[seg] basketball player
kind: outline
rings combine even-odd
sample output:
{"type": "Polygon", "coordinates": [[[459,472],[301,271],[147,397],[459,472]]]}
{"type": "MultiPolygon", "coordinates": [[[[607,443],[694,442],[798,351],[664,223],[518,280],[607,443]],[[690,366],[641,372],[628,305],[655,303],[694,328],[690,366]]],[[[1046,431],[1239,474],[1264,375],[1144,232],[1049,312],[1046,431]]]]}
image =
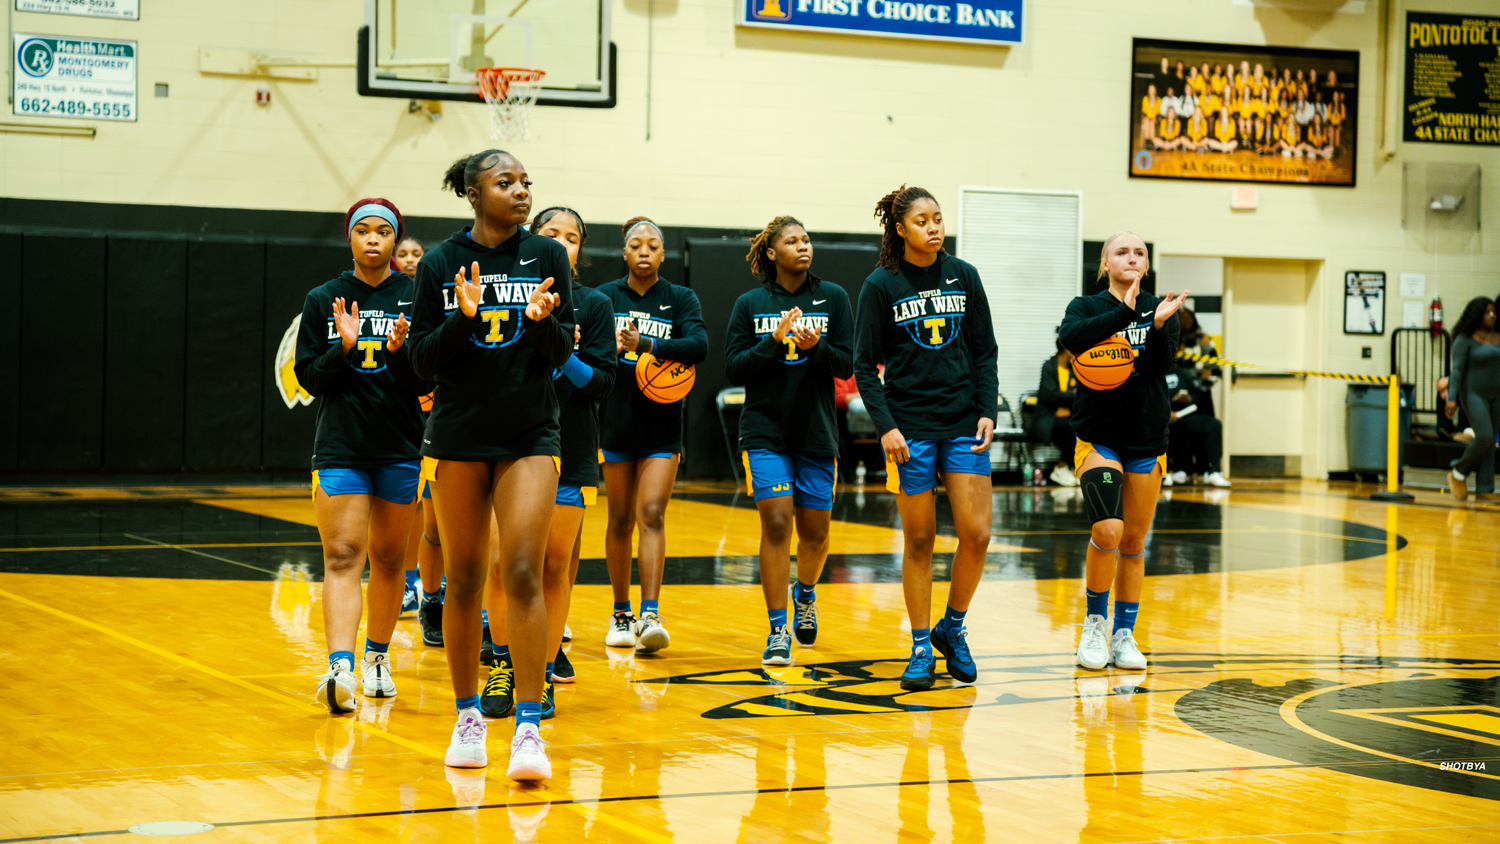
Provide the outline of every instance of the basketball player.
{"type": "Polygon", "coordinates": [[[547,779],[552,773],[539,728],[546,674],[548,625],[542,585],[545,549],[557,488],[560,450],[557,400],[551,372],[568,361],[574,348],[570,272],[566,250],[553,239],[533,236],[524,229],[531,207],[530,181],[522,164],[508,153],[492,149],[458,159],[444,174],[444,187],[469,200],[475,222],[427,252],[419,266],[411,352],[415,371],[439,382],[423,442],[423,475],[431,482],[449,587],[444,604],[444,636],[458,713],[445,763],[456,768],[486,766],[486,726],[480,712],[478,678],[482,600],[491,562],[489,537],[492,513],[499,531],[493,576],[505,578],[509,649],[515,668],[516,725],[507,774],[517,780],[547,779]]]}
{"type": "Polygon", "coordinates": [[[637,647],[649,653],[669,646],[670,638],[660,616],[659,601],[665,562],[665,516],[681,452],[681,401],[660,404],[643,395],[637,383],[635,367],[642,354],[686,364],[697,364],[707,358],[707,335],[698,299],[690,289],[660,279],[658,270],[665,256],[663,235],[655,222],[640,216],[624,224],[624,256],[629,274],[598,288],[610,300],[615,322],[618,363],[615,385],[602,407],[601,436],[609,516],[606,537],[607,566],[614,594],[614,607],[604,644],[613,647],[637,647]],[[640,618],[630,613],[631,543],[637,528],[639,533],[640,618]]]}
{"type": "Polygon", "coordinates": [[[903,589],[913,635],[911,657],[900,682],[904,690],[930,689],[935,679],[934,648],[945,657],[947,672],[956,682],[973,683],[978,673],[967,644],[964,618],[983,571],[990,535],[992,512],[989,452],[997,410],[998,389],[997,352],[988,303],[976,269],[943,251],[945,231],[941,209],[928,190],[903,186],[877,202],[875,215],[884,228],[878,266],[860,291],[856,333],[855,373],[860,393],[876,425],[887,460],[887,488],[895,494],[904,536],[903,589]],[[931,625],[931,563],[936,529],[936,484],[942,476],[960,542],[952,561],[947,609],[936,626],[931,625]],[[884,382],[876,372],[879,363],[885,363],[884,382]]]}
{"type": "Polygon", "coordinates": [[[1161,112],[1163,104],[1155,85],[1148,85],[1147,94],[1142,97],[1141,108],[1142,119],[1141,124],[1141,139],[1143,148],[1149,148],[1154,139],[1157,120],[1161,112]]]}
{"type": "MultiPolygon", "coordinates": [[[[556,656],[548,663],[541,718],[553,718],[556,708],[554,682],[575,682],[575,672],[562,646],[571,590],[578,567],[584,507],[594,505],[599,475],[598,464],[597,403],[607,396],[615,380],[614,319],[609,301],[596,290],[574,285],[575,351],[566,363],[552,374],[560,406],[562,456],[559,484],[547,544],[543,578],[548,614],[548,647],[556,656]]],[[[503,584],[492,578],[487,597],[494,638],[492,664],[481,698],[481,712],[488,717],[505,717],[513,705],[513,669],[502,615],[506,604],[503,584]]],[[[529,228],[532,233],[558,241],[566,249],[571,269],[576,271],[587,231],[579,213],[563,207],[551,207],[536,214],[529,228]]]]}
{"type": "Polygon", "coordinates": [[[392,254],[402,229],[402,219],[394,204],[379,198],[359,200],[346,214],[346,231],[356,267],[308,293],[301,318],[295,360],[296,379],[310,395],[322,397],[317,414],[313,461],[313,494],[325,568],[323,607],[329,669],[319,680],[317,695],[334,714],[354,710],[354,646],[362,612],[361,578],[368,556],[371,570],[369,591],[370,615],[361,674],[364,695],[384,699],[396,695],[387,649],[402,605],[404,555],[417,492],[422,425],[417,398],[429,388],[412,372],[407,345],[408,324],[404,313],[412,301],[412,280],[393,270],[392,254]]]}
{"type": "Polygon", "coordinates": [[[834,379],[852,376],[853,316],[847,294],[838,284],[825,284],[810,272],[814,249],[804,225],[790,216],[778,216],[753,239],[747,259],[761,286],[740,296],[730,317],[726,340],[726,370],[730,384],[746,387],[739,442],[751,491],[761,518],[760,568],[770,627],[762,664],[789,665],[792,632],[787,617],[791,537],[794,521],[798,538],[798,572],[790,595],[795,608],[795,636],[802,646],[814,645],[818,633],[815,587],[828,554],[828,540],[840,442],[834,399],[834,379]]]}
{"type": "Polygon", "coordinates": [[[1058,333],[1064,345],[1077,356],[1119,333],[1137,353],[1133,373],[1117,388],[1100,392],[1080,383],[1073,414],[1077,437],[1076,464],[1092,529],[1086,560],[1086,615],[1077,651],[1077,663],[1088,669],[1101,669],[1112,662],[1120,669],[1141,670],[1148,664],[1133,638],[1144,574],[1145,539],[1153,519],[1165,466],[1170,408],[1165,377],[1179,345],[1179,325],[1174,315],[1188,294],[1160,299],[1139,289],[1148,267],[1147,250],[1141,238],[1131,232],[1113,234],[1101,251],[1099,279],[1109,278],[1106,291],[1072,299],[1058,333]],[[1112,639],[1104,634],[1111,583],[1117,589],[1112,639]]]}
{"type": "Polygon", "coordinates": [[[408,235],[398,243],[394,255],[394,259],[399,270],[415,280],[416,269],[425,251],[423,244],[416,238],[408,235]]]}
{"type": "MultiPolygon", "coordinates": [[[[422,494],[417,503],[417,512],[412,521],[405,557],[407,567],[405,589],[401,611],[403,617],[408,613],[419,610],[421,605],[420,570],[422,526],[425,520],[424,515],[427,511],[422,502],[423,497],[430,500],[430,494],[423,482],[422,494]]],[[[407,235],[397,244],[393,258],[397,269],[415,280],[416,269],[425,250],[424,246],[417,238],[407,235]]],[[[430,396],[422,397],[423,424],[430,409],[430,396]]]]}
{"type": "Polygon", "coordinates": [[[1214,137],[1206,142],[1209,147],[1220,152],[1229,153],[1234,151],[1238,144],[1236,137],[1236,123],[1232,118],[1228,109],[1224,108],[1220,110],[1218,118],[1213,127],[1214,137]]]}

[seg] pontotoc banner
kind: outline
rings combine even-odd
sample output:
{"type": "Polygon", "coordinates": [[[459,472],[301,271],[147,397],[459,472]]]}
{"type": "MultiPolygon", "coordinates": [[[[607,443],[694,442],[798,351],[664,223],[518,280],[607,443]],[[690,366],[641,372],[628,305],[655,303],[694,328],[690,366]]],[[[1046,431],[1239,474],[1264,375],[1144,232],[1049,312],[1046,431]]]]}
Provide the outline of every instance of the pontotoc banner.
{"type": "Polygon", "coordinates": [[[820,32],[834,32],[886,37],[1010,45],[1022,43],[1023,0],[967,0],[963,2],[907,2],[903,0],[740,0],[739,25],[820,32]]]}
{"type": "Polygon", "coordinates": [[[1355,181],[1359,52],[1134,39],[1130,111],[1130,176],[1137,177],[1353,186],[1355,181]]]}
{"type": "Polygon", "coordinates": [[[1472,145],[1500,145],[1500,18],[1493,18],[1421,12],[1407,12],[1403,141],[1472,145]]]}

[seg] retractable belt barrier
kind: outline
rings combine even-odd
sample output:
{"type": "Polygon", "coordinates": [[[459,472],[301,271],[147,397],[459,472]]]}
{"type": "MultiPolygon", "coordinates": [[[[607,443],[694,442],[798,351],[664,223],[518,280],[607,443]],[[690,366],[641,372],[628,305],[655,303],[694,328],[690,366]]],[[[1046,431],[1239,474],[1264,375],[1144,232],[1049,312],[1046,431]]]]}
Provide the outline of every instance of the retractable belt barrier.
{"type": "Polygon", "coordinates": [[[1181,359],[1218,365],[1268,370],[1296,375],[1328,378],[1347,381],[1369,383],[1388,383],[1397,376],[1378,376],[1358,374],[1286,369],[1230,360],[1212,356],[1195,354],[1179,351],[1176,356],[1181,359]]]}

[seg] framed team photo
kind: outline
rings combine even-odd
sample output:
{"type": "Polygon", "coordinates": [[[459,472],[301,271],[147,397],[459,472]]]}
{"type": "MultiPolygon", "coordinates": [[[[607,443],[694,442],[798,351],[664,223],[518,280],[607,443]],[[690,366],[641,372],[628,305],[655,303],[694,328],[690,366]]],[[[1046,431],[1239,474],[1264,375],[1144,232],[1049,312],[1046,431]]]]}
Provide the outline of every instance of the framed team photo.
{"type": "Polygon", "coordinates": [[[1136,38],[1132,50],[1129,176],[1136,177],[1354,187],[1356,176],[1359,52],[1141,39],[1136,38]]]}

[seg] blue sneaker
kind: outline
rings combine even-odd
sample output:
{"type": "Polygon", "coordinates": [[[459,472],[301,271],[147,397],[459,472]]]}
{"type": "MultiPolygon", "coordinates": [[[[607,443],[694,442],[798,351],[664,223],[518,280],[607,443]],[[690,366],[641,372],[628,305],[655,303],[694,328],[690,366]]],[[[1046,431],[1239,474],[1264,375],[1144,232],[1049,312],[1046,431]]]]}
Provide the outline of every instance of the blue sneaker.
{"type": "Polygon", "coordinates": [[[413,613],[419,608],[421,600],[419,591],[415,586],[408,585],[404,591],[402,604],[399,617],[405,617],[413,613]]]}
{"type": "Polygon", "coordinates": [[[977,668],[970,653],[967,643],[967,631],[963,627],[956,631],[951,631],[941,623],[932,628],[931,639],[933,647],[945,657],[947,672],[952,678],[962,683],[973,683],[977,677],[977,668]]]}
{"type": "Polygon", "coordinates": [[[805,601],[797,600],[794,587],[789,587],[789,596],[793,611],[793,626],[796,639],[801,646],[810,646],[815,644],[818,631],[818,624],[816,606],[816,599],[805,601]]]}
{"type": "Polygon", "coordinates": [[[935,661],[932,655],[926,648],[920,647],[913,649],[908,666],[901,677],[900,686],[903,690],[912,691],[920,691],[930,689],[935,681],[935,661]]]}

